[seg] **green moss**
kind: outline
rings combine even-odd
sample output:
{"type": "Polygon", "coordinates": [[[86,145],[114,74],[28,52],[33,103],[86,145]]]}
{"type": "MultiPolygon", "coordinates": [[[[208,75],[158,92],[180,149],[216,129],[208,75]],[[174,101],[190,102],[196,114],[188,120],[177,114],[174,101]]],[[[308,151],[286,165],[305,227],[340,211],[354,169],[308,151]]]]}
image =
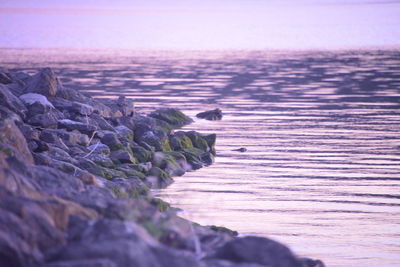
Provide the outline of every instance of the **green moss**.
{"type": "Polygon", "coordinates": [[[150,203],[158,209],[158,211],[163,212],[170,209],[171,208],[170,204],[166,202],[161,199],[157,198],[151,198],[150,201],[150,203]]]}
{"type": "Polygon", "coordinates": [[[131,149],[134,157],[140,162],[146,162],[150,161],[152,156],[152,152],[140,146],[133,146],[131,149]]]}
{"type": "Polygon", "coordinates": [[[117,170],[123,172],[126,176],[128,178],[133,178],[133,177],[137,178],[141,180],[144,180],[146,178],[145,174],[134,169],[123,167],[118,167],[117,170]]]}
{"type": "Polygon", "coordinates": [[[169,140],[170,142],[170,144],[173,149],[173,150],[177,151],[188,148],[192,148],[193,146],[192,142],[189,137],[188,137],[185,135],[178,135],[180,136],[175,135],[173,136],[171,136],[169,140]]]}
{"type": "Polygon", "coordinates": [[[123,144],[119,143],[115,144],[109,145],[110,150],[113,151],[123,149],[125,148],[123,144]]]}
{"type": "Polygon", "coordinates": [[[156,224],[149,220],[149,221],[143,222],[142,221],[141,226],[153,237],[157,240],[158,240],[162,237],[163,233],[163,232],[160,226],[156,225],[156,224]]]}
{"type": "Polygon", "coordinates": [[[171,151],[172,151],[172,150],[170,146],[169,140],[168,139],[164,139],[162,142],[162,151],[167,151],[165,152],[171,151]]]}

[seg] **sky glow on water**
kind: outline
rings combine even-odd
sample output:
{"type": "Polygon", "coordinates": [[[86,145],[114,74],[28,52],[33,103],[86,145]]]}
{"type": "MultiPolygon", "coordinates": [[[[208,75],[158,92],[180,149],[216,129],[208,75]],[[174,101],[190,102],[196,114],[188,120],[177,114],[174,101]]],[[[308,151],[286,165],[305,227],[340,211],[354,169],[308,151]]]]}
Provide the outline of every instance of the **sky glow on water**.
{"type": "Polygon", "coordinates": [[[376,47],[392,47],[400,45],[400,1],[290,1],[187,1],[183,3],[178,1],[113,1],[111,6],[110,1],[51,1],[3,0],[0,6],[0,47],[54,47],[99,48],[162,49],[328,49],[376,47]]]}

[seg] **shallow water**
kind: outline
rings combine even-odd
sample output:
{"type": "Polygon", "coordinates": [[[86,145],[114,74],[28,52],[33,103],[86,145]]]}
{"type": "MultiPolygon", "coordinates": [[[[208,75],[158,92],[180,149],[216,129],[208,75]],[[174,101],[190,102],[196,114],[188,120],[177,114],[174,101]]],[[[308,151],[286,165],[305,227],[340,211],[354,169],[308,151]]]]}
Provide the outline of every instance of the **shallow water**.
{"type": "Polygon", "coordinates": [[[174,184],[158,193],[161,197],[185,211],[183,216],[203,224],[218,224],[237,230],[242,234],[256,234],[271,237],[289,245],[298,254],[323,259],[328,266],[400,266],[400,260],[400,51],[383,51],[287,52],[282,51],[268,52],[183,53],[159,52],[53,50],[47,51],[1,49],[2,66],[30,71],[42,66],[52,66],[61,77],[64,84],[88,92],[97,97],[109,97],[123,94],[136,100],[138,111],[146,112],[160,105],[178,107],[193,117],[198,112],[218,107],[224,111],[223,120],[214,122],[199,120],[185,128],[207,133],[217,133],[217,157],[214,165],[176,178],[174,184]],[[241,147],[248,148],[244,153],[231,151],[241,147]]]}

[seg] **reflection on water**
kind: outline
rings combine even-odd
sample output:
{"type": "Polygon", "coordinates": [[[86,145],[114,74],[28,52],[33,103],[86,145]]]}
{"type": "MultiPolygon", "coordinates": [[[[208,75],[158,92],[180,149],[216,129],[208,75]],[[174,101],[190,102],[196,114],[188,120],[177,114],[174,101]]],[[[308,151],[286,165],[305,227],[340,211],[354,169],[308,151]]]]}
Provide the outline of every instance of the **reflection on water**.
{"type": "Polygon", "coordinates": [[[158,53],[69,51],[67,56],[54,50],[46,53],[50,56],[38,58],[31,50],[3,50],[0,53],[4,66],[31,71],[39,65],[54,67],[61,76],[64,84],[87,92],[97,97],[106,97],[124,94],[136,100],[137,109],[146,112],[162,105],[178,107],[193,116],[200,111],[220,107],[225,113],[223,121],[213,122],[199,120],[185,128],[218,134],[217,146],[218,156],[214,165],[176,178],[174,185],[157,193],[174,205],[185,210],[184,216],[203,224],[223,225],[239,231],[243,234],[256,234],[270,236],[290,245],[297,253],[325,260],[328,266],[398,266],[400,259],[400,134],[400,53],[395,51],[290,52],[173,53],[158,53]],[[241,147],[248,148],[244,153],[231,151],[241,147]]]}

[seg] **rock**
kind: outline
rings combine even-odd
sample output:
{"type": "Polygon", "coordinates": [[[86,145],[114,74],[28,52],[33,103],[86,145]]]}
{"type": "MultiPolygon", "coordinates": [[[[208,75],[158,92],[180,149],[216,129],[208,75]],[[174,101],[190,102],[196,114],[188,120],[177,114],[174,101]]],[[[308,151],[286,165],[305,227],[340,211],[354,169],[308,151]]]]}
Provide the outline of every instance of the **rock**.
{"type": "Polygon", "coordinates": [[[149,184],[149,187],[152,188],[164,188],[173,182],[173,179],[165,172],[159,168],[157,167],[152,167],[149,171],[149,175],[146,180],[149,184]]]}
{"type": "Polygon", "coordinates": [[[187,136],[186,136],[185,132],[181,131],[177,132],[176,131],[173,135],[169,136],[169,141],[170,145],[173,150],[178,151],[188,148],[192,148],[193,146],[191,139],[187,136]]]}
{"type": "Polygon", "coordinates": [[[49,68],[44,68],[39,72],[32,77],[28,82],[25,89],[23,90],[27,93],[36,93],[41,94],[47,97],[55,97],[57,93],[57,88],[61,85],[58,79],[53,71],[49,68]]]}
{"type": "Polygon", "coordinates": [[[89,151],[93,151],[93,153],[108,155],[110,154],[110,149],[107,145],[99,143],[87,147],[87,148],[89,151]]]}
{"type": "Polygon", "coordinates": [[[111,109],[102,103],[77,91],[73,89],[64,87],[59,87],[57,93],[57,97],[62,98],[66,100],[73,101],[85,104],[90,106],[93,108],[93,112],[105,117],[111,117],[112,113],[111,109]]]}
{"type": "Polygon", "coordinates": [[[35,115],[28,119],[27,123],[33,125],[33,126],[37,126],[43,128],[53,128],[53,129],[57,128],[59,118],[54,113],[50,112],[48,113],[35,115]]]}
{"type": "Polygon", "coordinates": [[[246,152],[247,150],[248,149],[241,147],[243,148],[233,149],[232,151],[242,152],[246,152]]]}
{"type": "Polygon", "coordinates": [[[227,260],[238,263],[255,263],[266,266],[287,267],[303,267],[302,263],[290,250],[290,249],[278,242],[270,239],[261,237],[247,236],[248,237],[237,238],[227,243],[218,249],[216,251],[210,258],[215,258],[227,260]]]}
{"type": "Polygon", "coordinates": [[[53,101],[54,106],[59,110],[68,112],[72,115],[70,116],[73,117],[77,115],[89,116],[90,115],[94,112],[94,108],[92,106],[78,102],[74,101],[70,101],[59,97],[56,97],[53,101]]]}
{"type": "Polygon", "coordinates": [[[111,152],[110,156],[111,160],[117,164],[126,163],[136,163],[136,160],[129,152],[121,150],[115,150],[111,152]]]}
{"type": "Polygon", "coordinates": [[[77,178],[81,180],[84,184],[89,185],[99,185],[97,180],[96,176],[86,171],[79,170],[75,175],[77,178]]]}
{"type": "Polygon", "coordinates": [[[190,139],[191,140],[194,147],[200,149],[204,151],[208,151],[210,150],[207,140],[199,133],[194,131],[190,131],[185,133],[190,139]]]}
{"type": "Polygon", "coordinates": [[[150,161],[152,157],[152,152],[147,150],[144,148],[140,146],[132,146],[131,148],[134,154],[135,158],[137,158],[138,161],[142,163],[150,161]]]}
{"type": "Polygon", "coordinates": [[[196,117],[208,120],[221,120],[223,115],[222,116],[222,111],[218,108],[216,109],[203,112],[197,114],[196,117]]]}
{"type": "Polygon", "coordinates": [[[112,150],[117,150],[123,148],[123,146],[118,137],[116,133],[108,132],[110,133],[106,133],[100,137],[102,143],[106,145],[112,150]]]}
{"type": "Polygon", "coordinates": [[[118,125],[120,126],[115,127],[115,129],[118,135],[118,137],[120,140],[133,141],[134,137],[134,134],[132,130],[127,127],[123,125],[118,125]]]}
{"type": "Polygon", "coordinates": [[[133,116],[135,113],[134,103],[131,99],[127,99],[125,96],[121,96],[116,99],[108,99],[102,100],[104,104],[108,106],[112,110],[113,114],[113,117],[128,116],[133,116]]]}
{"type": "Polygon", "coordinates": [[[74,238],[72,242],[48,255],[48,262],[54,262],[62,260],[79,260],[102,259],[107,259],[113,262],[117,266],[165,266],[165,263],[176,267],[199,266],[199,264],[191,254],[180,251],[179,252],[158,244],[140,227],[134,223],[130,222],[123,222],[115,220],[100,219],[84,227],[85,231],[74,238]]]}
{"type": "Polygon", "coordinates": [[[189,124],[194,121],[193,120],[178,110],[173,108],[161,108],[149,114],[149,116],[166,122],[175,128],[184,126],[185,125],[189,124]]]}
{"type": "Polygon", "coordinates": [[[0,83],[0,105],[5,107],[9,109],[20,116],[21,118],[25,119],[27,111],[27,109],[20,99],[10,92],[8,88],[0,83]]]}
{"type": "Polygon", "coordinates": [[[41,105],[45,111],[40,112],[42,113],[46,113],[51,108],[55,108],[51,102],[49,102],[45,96],[40,94],[32,93],[27,93],[29,94],[24,94],[20,96],[20,98],[24,103],[27,106],[33,105],[33,104],[37,103],[41,105]]]}
{"type": "Polygon", "coordinates": [[[181,154],[176,152],[173,154],[174,153],[155,152],[154,154],[153,152],[152,162],[152,166],[158,167],[163,170],[167,173],[172,176],[180,176],[184,174],[185,172],[186,158],[181,154]]]}
{"type": "Polygon", "coordinates": [[[68,119],[58,120],[58,127],[60,128],[64,128],[70,131],[76,130],[82,133],[87,135],[92,136],[96,130],[97,130],[95,126],[79,122],[73,121],[68,119]]]}
{"type": "Polygon", "coordinates": [[[65,143],[63,144],[72,145],[78,144],[84,146],[88,145],[89,141],[89,137],[87,135],[78,133],[76,132],[68,132],[64,130],[60,129],[46,129],[41,132],[40,137],[41,140],[46,142],[48,143],[52,143],[59,144],[59,138],[65,143]]]}
{"type": "Polygon", "coordinates": [[[98,165],[99,165],[106,168],[115,168],[115,165],[112,159],[106,155],[102,154],[92,153],[87,156],[87,160],[88,159],[92,161],[98,165]]]}
{"type": "Polygon", "coordinates": [[[0,83],[3,84],[8,84],[12,83],[12,80],[11,79],[6,72],[2,71],[0,71],[0,83]]]}
{"type": "Polygon", "coordinates": [[[115,263],[110,260],[106,259],[90,259],[86,260],[70,260],[60,261],[49,263],[42,266],[44,267],[118,267],[115,263]]]}
{"type": "Polygon", "coordinates": [[[31,153],[29,150],[26,140],[21,132],[14,122],[8,119],[0,121],[0,152],[7,154],[9,156],[13,156],[17,157],[23,161],[27,163],[34,163],[33,158],[31,153]]]}

